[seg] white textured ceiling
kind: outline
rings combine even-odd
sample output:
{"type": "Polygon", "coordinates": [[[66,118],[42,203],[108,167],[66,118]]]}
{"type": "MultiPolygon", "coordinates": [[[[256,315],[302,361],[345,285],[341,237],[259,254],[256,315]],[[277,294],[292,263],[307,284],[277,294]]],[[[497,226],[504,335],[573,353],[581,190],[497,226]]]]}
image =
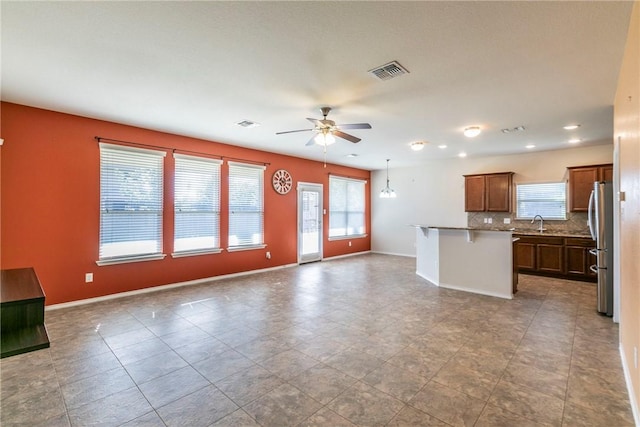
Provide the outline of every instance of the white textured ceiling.
{"type": "Polygon", "coordinates": [[[2,2],[2,100],[315,160],[323,160],[322,146],[305,146],[312,133],[274,134],[279,131],[309,128],[307,117],[321,118],[319,106],[333,106],[329,118],[339,123],[369,122],[373,129],[347,131],[363,139],[358,145],[342,140],[328,148],[327,161],[372,170],[384,168],[388,157],[393,168],[468,152],[468,157],[525,152],[527,144],[536,144],[535,150],[567,149],[570,136],[583,139],[582,145],[612,143],[612,105],[633,2],[328,2],[2,2]],[[366,71],[393,60],[397,60],[411,72],[388,81],[378,81],[366,71]],[[463,127],[481,125],[483,133],[473,140],[462,136],[463,127]],[[409,143],[420,139],[429,143],[422,152],[411,152],[409,143]],[[234,123],[247,119],[261,123],[260,127],[244,129],[234,123]],[[501,128],[526,127],[524,132],[504,134],[501,128]],[[580,123],[578,131],[565,131],[563,124],[580,123]]]}

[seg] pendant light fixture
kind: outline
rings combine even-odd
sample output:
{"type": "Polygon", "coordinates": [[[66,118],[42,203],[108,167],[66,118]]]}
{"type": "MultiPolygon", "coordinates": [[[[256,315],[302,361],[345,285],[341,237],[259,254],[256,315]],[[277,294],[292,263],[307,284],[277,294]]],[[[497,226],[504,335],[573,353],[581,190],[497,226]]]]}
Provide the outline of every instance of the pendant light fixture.
{"type": "Polygon", "coordinates": [[[396,194],[394,190],[390,188],[389,183],[389,164],[390,158],[385,161],[387,162],[386,177],[386,187],[382,190],[381,191],[379,195],[380,198],[396,198],[396,194]]]}

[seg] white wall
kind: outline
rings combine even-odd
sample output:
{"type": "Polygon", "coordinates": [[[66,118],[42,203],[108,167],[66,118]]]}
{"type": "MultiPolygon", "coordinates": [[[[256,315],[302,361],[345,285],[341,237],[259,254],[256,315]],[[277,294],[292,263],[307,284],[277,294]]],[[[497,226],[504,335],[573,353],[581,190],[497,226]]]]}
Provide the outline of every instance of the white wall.
{"type": "Polygon", "coordinates": [[[463,175],[468,174],[515,171],[514,182],[542,182],[566,180],[568,176],[566,167],[606,163],[611,163],[613,158],[613,144],[562,150],[480,158],[475,158],[434,160],[417,167],[389,169],[390,187],[394,189],[397,195],[396,199],[381,199],[377,196],[386,183],[386,170],[372,172],[371,186],[372,196],[372,251],[400,255],[415,256],[415,230],[409,224],[424,224],[436,226],[448,226],[463,227],[467,226],[467,216],[464,210],[464,180],[463,175]]]}

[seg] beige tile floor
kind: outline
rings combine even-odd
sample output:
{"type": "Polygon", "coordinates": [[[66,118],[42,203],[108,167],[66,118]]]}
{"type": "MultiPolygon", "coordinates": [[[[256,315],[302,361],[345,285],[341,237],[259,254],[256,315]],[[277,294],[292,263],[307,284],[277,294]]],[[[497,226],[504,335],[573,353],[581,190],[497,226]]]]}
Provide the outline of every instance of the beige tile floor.
{"type": "Polygon", "coordinates": [[[415,275],[415,259],[371,254],[292,268],[46,312],[46,321],[52,348],[1,360],[1,425],[6,426],[124,425],[129,426],[508,426],[633,426],[618,350],[618,326],[595,312],[595,285],[521,275],[520,290],[513,301],[436,288],[415,275]]]}

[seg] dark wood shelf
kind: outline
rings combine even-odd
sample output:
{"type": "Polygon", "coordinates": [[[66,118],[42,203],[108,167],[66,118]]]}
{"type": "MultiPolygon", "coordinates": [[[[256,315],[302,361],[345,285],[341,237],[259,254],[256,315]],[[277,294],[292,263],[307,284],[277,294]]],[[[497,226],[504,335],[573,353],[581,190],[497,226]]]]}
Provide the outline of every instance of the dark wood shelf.
{"type": "Polygon", "coordinates": [[[44,312],[45,296],[37,276],[33,268],[22,268],[18,269],[0,270],[0,358],[7,357],[49,347],[49,341],[44,321],[44,312]]]}
{"type": "Polygon", "coordinates": [[[3,358],[20,354],[50,347],[48,335],[44,324],[20,329],[7,333],[2,333],[0,340],[1,358],[3,358]]]}

